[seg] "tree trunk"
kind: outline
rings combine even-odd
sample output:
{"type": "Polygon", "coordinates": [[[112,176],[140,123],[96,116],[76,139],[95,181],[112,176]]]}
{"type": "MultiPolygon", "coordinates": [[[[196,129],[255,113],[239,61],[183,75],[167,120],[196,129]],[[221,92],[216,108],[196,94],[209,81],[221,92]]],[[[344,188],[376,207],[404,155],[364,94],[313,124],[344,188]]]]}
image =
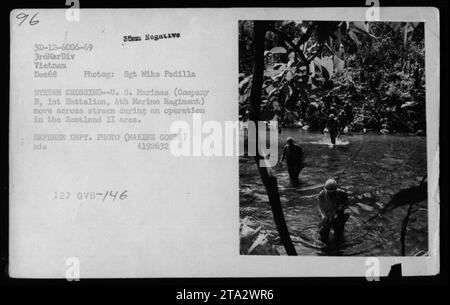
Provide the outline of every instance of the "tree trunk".
{"type": "Polygon", "coordinates": [[[250,119],[255,123],[256,129],[256,137],[255,141],[256,145],[256,155],[255,160],[263,183],[266,189],[271,207],[274,219],[280,238],[281,242],[285,248],[288,255],[297,255],[296,251],[291,239],[286,223],[281,205],[276,176],[272,172],[268,167],[261,166],[260,163],[261,157],[259,153],[259,138],[258,123],[260,114],[262,91],[264,67],[264,46],[265,34],[268,27],[269,23],[265,21],[254,21],[254,39],[253,43],[254,47],[254,60],[252,86],[250,96],[250,104],[249,113],[250,119]]]}
{"type": "Polygon", "coordinates": [[[409,207],[407,213],[402,223],[400,239],[401,247],[401,256],[405,256],[406,254],[405,243],[406,235],[406,231],[408,223],[412,208],[413,204],[411,203],[410,202],[409,207]]]}

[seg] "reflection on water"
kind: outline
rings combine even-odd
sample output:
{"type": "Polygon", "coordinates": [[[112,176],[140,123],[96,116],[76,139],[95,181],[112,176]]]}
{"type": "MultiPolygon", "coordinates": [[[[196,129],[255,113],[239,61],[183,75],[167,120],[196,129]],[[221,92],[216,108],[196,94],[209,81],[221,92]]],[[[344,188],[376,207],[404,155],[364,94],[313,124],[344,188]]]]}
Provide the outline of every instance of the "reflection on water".
{"type": "MultiPolygon", "coordinates": [[[[406,206],[394,210],[366,224],[366,220],[375,215],[382,206],[387,203],[392,195],[402,189],[419,184],[426,172],[426,138],[406,135],[383,135],[373,134],[341,136],[334,147],[329,145],[329,137],[325,134],[308,132],[298,129],[287,129],[279,137],[279,155],[286,140],[290,135],[304,149],[306,166],[300,174],[301,187],[291,187],[286,167],[274,169],[277,175],[282,205],[291,236],[300,255],[339,255],[384,256],[400,255],[400,234],[401,224],[407,210],[406,206]],[[322,189],[322,185],[329,177],[337,177],[338,182],[349,194],[359,196],[347,210],[351,215],[347,223],[344,240],[339,241],[331,239],[327,247],[318,240],[317,224],[319,220],[316,195],[322,189]]],[[[268,232],[271,239],[282,252],[266,192],[252,158],[244,158],[240,159],[240,218],[249,216],[256,220],[268,232]]],[[[413,255],[426,252],[428,248],[427,211],[427,202],[423,201],[416,206],[409,222],[406,240],[406,255],[413,255]]]]}

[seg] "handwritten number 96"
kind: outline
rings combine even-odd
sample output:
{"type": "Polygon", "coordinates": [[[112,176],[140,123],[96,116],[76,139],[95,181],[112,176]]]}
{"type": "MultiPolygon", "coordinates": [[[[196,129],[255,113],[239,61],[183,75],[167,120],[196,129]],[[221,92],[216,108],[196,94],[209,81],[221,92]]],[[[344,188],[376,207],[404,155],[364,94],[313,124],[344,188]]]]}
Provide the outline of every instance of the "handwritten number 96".
{"type": "MultiPolygon", "coordinates": [[[[16,19],[21,20],[19,23],[19,27],[20,26],[27,20],[30,15],[31,14],[22,13],[20,13],[16,15],[16,19]]],[[[28,22],[31,25],[35,25],[40,22],[36,19],[36,17],[38,14],[39,13],[34,13],[36,14],[32,15],[28,22]]]]}

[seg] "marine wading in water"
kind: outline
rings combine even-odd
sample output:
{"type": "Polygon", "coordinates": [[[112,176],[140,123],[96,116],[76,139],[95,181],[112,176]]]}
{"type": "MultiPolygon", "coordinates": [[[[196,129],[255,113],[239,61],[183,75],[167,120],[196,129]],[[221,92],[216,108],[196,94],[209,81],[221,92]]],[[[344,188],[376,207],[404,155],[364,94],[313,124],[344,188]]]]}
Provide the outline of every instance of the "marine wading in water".
{"type": "MultiPolygon", "coordinates": [[[[329,243],[330,232],[334,233],[334,240],[339,243],[344,240],[344,236],[345,226],[350,216],[345,210],[359,197],[353,195],[350,199],[348,195],[343,189],[340,189],[336,180],[330,177],[325,183],[323,189],[318,195],[318,203],[317,205],[320,217],[320,220],[317,226],[320,241],[325,243],[321,245],[304,236],[300,235],[298,242],[302,243],[306,246],[321,249],[326,249],[329,243]]],[[[425,176],[419,186],[415,186],[401,190],[393,196],[389,202],[374,216],[366,220],[365,224],[383,215],[387,212],[401,206],[408,204],[412,204],[423,201],[427,198],[425,176]]],[[[279,164],[281,169],[282,161],[286,160],[289,177],[293,186],[300,186],[299,175],[301,171],[305,166],[304,159],[304,152],[302,148],[294,142],[292,138],[288,136],[287,143],[283,149],[283,153],[279,164]]],[[[362,145],[350,159],[354,159],[364,146],[362,145]]],[[[362,237],[369,232],[364,230],[356,238],[362,237]]],[[[340,176],[345,172],[349,164],[347,164],[343,170],[337,175],[340,176]]],[[[330,134],[336,135],[336,131],[330,128],[333,132],[330,131],[330,134]]],[[[402,239],[402,249],[404,249],[404,237],[402,239]]],[[[402,236],[404,236],[404,230],[402,228],[402,236]]],[[[334,125],[330,124],[331,128],[334,125]]]]}
{"type": "Polygon", "coordinates": [[[321,241],[327,243],[330,231],[333,228],[334,233],[338,238],[342,238],[345,224],[350,215],[345,212],[346,203],[348,202],[348,196],[346,192],[339,190],[337,182],[333,179],[330,179],[325,182],[324,189],[318,194],[318,207],[321,219],[318,226],[321,241]]]}
{"type": "Polygon", "coordinates": [[[338,135],[339,129],[339,124],[337,120],[334,115],[335,114],[330,114],[327,123],[327,128],[329,132],[331,141],[331,142],[334,146],[336,143],[336,139],[338,135]]]}
{"type": "MultiPolygon", "coordinates": [[[[331,229],[333,229],[335,235],[339,238],[343,237],[344,227],[350,215],[344,211],[349,200],[347,193],[338,189],[338,184],[334,179],[330,179],[325,182],[324,189],[318,194],[318,207],[321,219],[318,225],[321,242],[322,241],[326,243],[331,229]]],[[[287,139],[287,144],[284,146],[282,156],[279,162],[281,168],[285,158],[291,183],[294,186],[300,186],[299,175],[301,171],[305,166],[304,159],[304,153],[302,148],[294,142],[293,138],[289,137],[287,139]]],[[[332,129],[330,129],[330,134],[337,135],[338,125],[334,130],[334,124],[332,129]]],[[[332,137],[332,143],[336,139],[332,137]]],[[[329,119],[334,119],[331,115],[329,119]]]]}
{"type": "Polygon", "coordinates": [[[299,145],[295,144],[293,138],[289,137],[287,140],[287,144],[284,147],[281,159],[280,160],[280,167],[282,167],[282,162],[286,159],[287,166],[290,179],[292,185],[297,187],[300,183],[299,179],[299,175],[301,171],[304,167],[304,154],[303,150],[299,145]]]}

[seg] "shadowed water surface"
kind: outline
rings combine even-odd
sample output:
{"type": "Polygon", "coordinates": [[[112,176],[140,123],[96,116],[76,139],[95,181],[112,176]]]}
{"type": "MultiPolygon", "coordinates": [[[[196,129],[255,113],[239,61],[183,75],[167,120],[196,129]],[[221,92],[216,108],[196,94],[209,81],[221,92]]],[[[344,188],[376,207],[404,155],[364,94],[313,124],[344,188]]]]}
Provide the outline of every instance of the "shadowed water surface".
{"type": "MultiPolygon", "coordinates": [[[[310,132],[299,129],[285,129],[279,137],[279,156],[287,137],[291,137],[304,148],[306,166],[300,174],[301,187],[290,187],[286,164],[282,168],[274,167],[277,177],[281,200],[287,223],[291,236],[300,255],[348,255],[371,256],[400,256],[400,233],[402,221],[407,211],[406,206],[392,211],[366,224],[366,220],[375,215],[389,200],[393,194],[405,188],[419,184],[426,173],[426,138],[406,135],[384,135],[372,134],[341,136],[335,147],[329,146],[329,139],[326,134],[310,132]],[[352,196],[358,196],[346,211],[351,215],[347,223],[345,236],[343,241],[330,240],[329,247],[322,244],[318,239],[317,225],[319,220],[317,205],[317,195],[322,188],[322,184],[330,177],[337,177],[339,184],[352,196]]],[[[283,252],[273,219],[266,192],[252,158],[240,157],[240,218],[250,216],[269,233],[270,238],[280,251],[283,252]]],[[[428,251],[427,233],[427,202],[424,201],[415,206],[409,222],[406,240],[406,255],[414,255],[428,251]]]]}

